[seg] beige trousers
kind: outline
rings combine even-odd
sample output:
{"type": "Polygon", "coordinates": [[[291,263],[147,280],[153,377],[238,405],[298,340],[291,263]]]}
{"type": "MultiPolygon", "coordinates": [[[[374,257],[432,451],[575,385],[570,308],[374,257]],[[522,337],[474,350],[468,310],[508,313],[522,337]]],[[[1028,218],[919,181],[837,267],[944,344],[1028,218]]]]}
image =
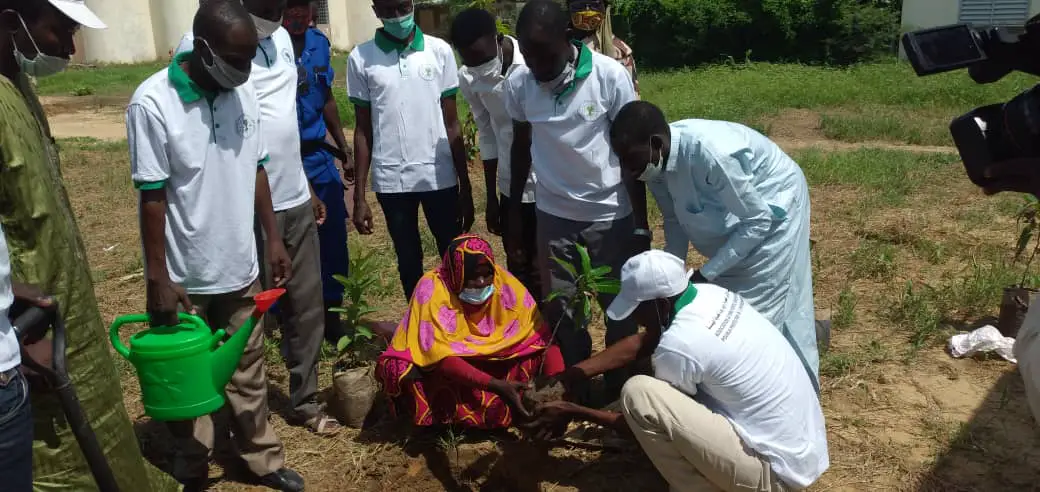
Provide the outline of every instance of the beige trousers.
{"type": "Polygon", "coordinates": [[[777,492],[791,489],[782,484],[766,460],[745,446],[727,419],[709,409],[665,382],[649,376],[633,376],[623,387],[621,402],[625,419],[644,451],[670,485],[672,491],[750,491],[777,492]]]}
{"type": "MultiPolygon", "coordinates": [[[[232,412],[231,423],[234,449],[254,474],[262,476],[278,470],[285,464],[282,444],[268,420],[269,411],[266,375],[264,365],[264,330],[258,325],[249,338],[245,351],[226,389],[227,406],[232,412]]],[[[204,416],[192,421],[170,422],[169,427],[177,441],[180,452],[174,468],[174,477],[180,480],[206,476],[216,437],[212,416],[204,416]]],[[[197,312],[213,329],[226,328],[230,336],[246,322],[254,307],[252,297],[260,292],[259,282],[254,282],[251,286],[235,292],[217,295],[192,295],[190,298],[197,312]]]]}

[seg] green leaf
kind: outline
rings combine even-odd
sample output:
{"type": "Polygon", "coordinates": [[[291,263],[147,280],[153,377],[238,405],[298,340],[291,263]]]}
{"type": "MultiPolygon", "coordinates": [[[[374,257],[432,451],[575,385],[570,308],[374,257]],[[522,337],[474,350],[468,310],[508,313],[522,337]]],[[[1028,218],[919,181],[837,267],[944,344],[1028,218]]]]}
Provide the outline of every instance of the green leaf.
{"type": "Polygon", "coordinates": [[[355,331],[357,336],[363,337],[367,339],[371,339],[376,335],[368,327],[362,326],[357,326],[355,331]]]}
{"type": "Polygon", "coordinates": [[[615,279],[604,279],[595,283],[594,287],[597,292],[603,294],[608,294],[615,295],[620,292],[620,282],[615,279]]]}
{"type": "Polygon", "coordinates": [[[573,277],[577,279],[579,275],[573,265],[566,261],[555,256],[551,258],[573,277]]]}
{"type": "Polygon", "coordinates": [[[550,293],[548,297],[545,300],[546,303],[550,302],[565,295],[563,292],[559,291],[555,291],[550,293]]]}
{"type": "Polygon", "coordinates": [[[335,274],[332,276],[334,280],[345,286],[350,284],[351,282],[349,278],[340,274],[335,274]]]}
{"type": "Polygon", "coordinates": [[[610,273],[612,269],[609,265],[603,265],[593,269],[589,272],[589,276],[594,279],[602,277],[610,273]]]}
{"type": "Polygon", "coordinates": [[[592,271],[591,260],[588,251],[586,247],[580,244],[575,244],[577,250],[581,261],[582,274],[588,274],[592,271]]]}
{"type": "Polygon", "coordinates": [[[347,313],[347,310],[341,307],[332,307],[327,310],[330,312],[343,313],[347,313]]]}
{"type": "Polygon", "coordinates": [[[353,339],[349,336],[344,336],[339,339],[336,346],[338,353],[342,353],[350,346],[353,341],[353,339]]]}
{"type": "Polygon", "coordinates": [[[592,303],[587,300],[583,303],[582,309],[584,318],[583,319],[583,323],[587,323],[591,318],[592,303]]]}
{"type": "Polygon", "coordinates": [[[1026,248],[1033,234],[1034,226],[1032,223],[1023,228],[1018,239],[1014,259],[1017,261],[1026,248]]]}

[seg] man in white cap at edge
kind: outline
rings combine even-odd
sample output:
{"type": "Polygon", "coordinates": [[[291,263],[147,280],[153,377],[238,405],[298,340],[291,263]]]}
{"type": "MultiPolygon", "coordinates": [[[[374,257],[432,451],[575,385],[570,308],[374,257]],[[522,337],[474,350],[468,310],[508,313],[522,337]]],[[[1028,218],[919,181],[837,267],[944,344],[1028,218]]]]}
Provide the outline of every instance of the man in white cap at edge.
{"type": "Polygon", "coordinates": [[[568,401],[574,387],[610,369],[624,366],[643,356],[652,357],[654,376],[634,376],[623,386],[619,413],[582,407],[569,401],[549,402],[538,407],[532,427],[543,437],[563,429],[570,420],[590,421],[634,437],[674,491],[737,490],[775,491],[804,489],[814,483],[829,466],[825,423],[818,397],[796,353],[780,332],[740,296],[712,284],[691,284],[682,259],[663,251],[651,250],[630,258],[621,269],[621,291],[606,312],[611,319],[632,318],[646,330],[622,340],[589,359],[569,368],[558,380],[568,389],[568,401]]]}

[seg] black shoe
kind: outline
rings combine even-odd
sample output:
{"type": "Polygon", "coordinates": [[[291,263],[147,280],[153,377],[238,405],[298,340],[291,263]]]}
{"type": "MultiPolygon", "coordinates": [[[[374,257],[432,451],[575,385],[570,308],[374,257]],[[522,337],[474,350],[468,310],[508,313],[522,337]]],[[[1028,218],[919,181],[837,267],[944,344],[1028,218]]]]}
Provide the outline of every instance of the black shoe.
{"type": "Polygon", "coordinates": [[[259,478],[259,483],[266,487],[284,492],[304,492],[304,481],[302,477],[294,471],[287,468],[282,468],[274,472],[259,478]]]}
{"type": "Polygon", "coordinates": [[[181,482],[183,487],[181,492],[201,492],[208,489],[209,481],[209,477],[199,477],[185,480],[181,482]]]}

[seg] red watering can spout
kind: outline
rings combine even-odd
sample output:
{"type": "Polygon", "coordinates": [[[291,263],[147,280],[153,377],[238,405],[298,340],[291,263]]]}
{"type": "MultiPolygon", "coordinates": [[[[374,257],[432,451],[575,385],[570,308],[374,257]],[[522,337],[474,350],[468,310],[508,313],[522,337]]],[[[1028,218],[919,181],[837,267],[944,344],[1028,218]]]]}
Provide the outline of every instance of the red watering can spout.
{"type": "Polygon", "coordinates": [[[273,289],[262,292],[254,296],[255,308],[255,313],[261,315],[267,312],[271,307],[282,295],[286,293],[286,289],[280,288],[276,289],[273,289]]]}

